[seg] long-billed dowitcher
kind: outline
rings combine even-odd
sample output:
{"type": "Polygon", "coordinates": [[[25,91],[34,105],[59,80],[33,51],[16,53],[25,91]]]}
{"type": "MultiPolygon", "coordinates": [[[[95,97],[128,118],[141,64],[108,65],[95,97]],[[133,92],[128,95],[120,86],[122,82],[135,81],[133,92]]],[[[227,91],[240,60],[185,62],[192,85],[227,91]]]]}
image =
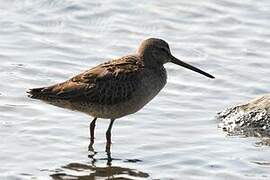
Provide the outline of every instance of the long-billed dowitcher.
{"type": "Polygon", "coordinates": [[[115,119],[137,112],[152,99],[156,96],[161,89],[165,86],[167,78],[166,71],[163,65],[169,62],[179,65],[204,75],[210,78],[214,78],[213,76],[174,57],[171,53],[168,43],[161,39],[151,38],[142,42],[136,54],[124,56],[99,65],[71,78],[64,82],[47,87],[30,89],[29,94],[31,98],[41,99],[54,105],[74,110],[82,111],[90,115],[94,118],[90,124],[90,136],[91,142],[94,142],[94,131],[97,118],[102,118],[111,119],[109,126],[106,133],[107,144],[111,144],[111,130],[115,119]]]}

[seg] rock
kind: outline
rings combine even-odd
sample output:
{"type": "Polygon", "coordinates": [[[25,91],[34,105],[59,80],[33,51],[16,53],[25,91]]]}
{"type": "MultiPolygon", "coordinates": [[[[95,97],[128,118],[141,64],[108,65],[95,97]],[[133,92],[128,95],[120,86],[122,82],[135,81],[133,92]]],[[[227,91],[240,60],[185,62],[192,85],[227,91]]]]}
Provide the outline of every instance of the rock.
{"type": "Polygon", "coordinates": [[[227,109],[219,113],[218,113],[217,117],[220,122],[219,125],[223,130],[228,132],[229,135],[241,135],[257,137],[270,137],[270,94],[268,94],[261,97],[257,98],[253,100],[248,103],[227,109]]]}

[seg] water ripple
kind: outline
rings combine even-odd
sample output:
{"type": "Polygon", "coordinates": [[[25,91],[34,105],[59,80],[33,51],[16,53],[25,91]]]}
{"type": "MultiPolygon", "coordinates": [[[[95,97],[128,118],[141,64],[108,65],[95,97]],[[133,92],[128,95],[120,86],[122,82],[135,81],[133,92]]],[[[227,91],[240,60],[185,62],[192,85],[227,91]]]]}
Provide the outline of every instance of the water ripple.
{"type": "Polygon", "coordinates": [[[245,101],[268,91],[269,78],[270,38],[269,28],[270,8],[268,0],[239,2],[230,0],[212,1],[172,1],[127,1],[121,0],[96,2],[85,0],[10,0],[1,2],[0,7],[0,112],[0,137],[0,158],[4,165],[0,169],[0,179],[57,179],[104,178],[109,177],[131,179],[212,179],[269,179],[269,145],[268,139],[259,144],[257,139],[250,138],[228,137],[217,127],[217,123],[214,119],[215,113],[229,106],[245,101]],[[166,65],[168,72],[168,84],[160,94],[148,105],[135,115],[127,116],[116,122],[113,132],[112,161],[108,162],[108,154],[104,153],[105,131],[108,124],[107,120],[98,121],[97,126],[95,150],[99,151],[93,156],[89,156],[88,145],[88,124],[91,118],[80,113],[58,108],[27,98],[25,93],[28,88],[43,86],[63,81],[84,70],[109,59],[135,52],[140,42],[147,37],[160,37],[168,41],[172,52],[176,57],[208,71],[217,77],[212,81],[185,69],[170,64],[166,65]]]}

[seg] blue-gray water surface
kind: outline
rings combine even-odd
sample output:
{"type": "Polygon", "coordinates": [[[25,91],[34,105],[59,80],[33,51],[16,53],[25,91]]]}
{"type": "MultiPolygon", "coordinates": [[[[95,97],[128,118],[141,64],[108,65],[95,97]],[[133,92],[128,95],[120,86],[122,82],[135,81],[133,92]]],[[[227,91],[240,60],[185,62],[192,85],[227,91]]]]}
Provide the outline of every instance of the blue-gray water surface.
{"type": "Polygon", "coordinates": [[[223,180],[227,179],[248,180],[270,179],[270,147],[257,145],[258,138],[229,137],[216,125],[215,114],[229,106],[243,102],[262,94],[269,93],[270,83],[269,77],[270,57],[270,2],[266,0],[248,0],[244,1],[224,0],[199,0],[195,1],[181,0],[140,1],[108,0],[100,1],[78,0],[0,0],[0,159],[0,179],[9,180],[20,179],[148,179],[223,180]],[[150,103],[137,113],[117,120],[113,128],[113,142],[111,153],[113,160],[109,164],[105,148],[105,133],[109,120],[97,120],[95,148],[96,153],[88,151],[90,117],[85,114],[55,107],[40,101],[31,99],[25,95],[28,88],[45,86],[63,81],[80,72],[112,58],[134,53],[140,42],[149,37],[158,37],[167,41],[170,45],[172,53],[177,57],[216,76],[213,80],[172,64],[166,64],[168,75],[168,82],[164,89],[150,103]]]}

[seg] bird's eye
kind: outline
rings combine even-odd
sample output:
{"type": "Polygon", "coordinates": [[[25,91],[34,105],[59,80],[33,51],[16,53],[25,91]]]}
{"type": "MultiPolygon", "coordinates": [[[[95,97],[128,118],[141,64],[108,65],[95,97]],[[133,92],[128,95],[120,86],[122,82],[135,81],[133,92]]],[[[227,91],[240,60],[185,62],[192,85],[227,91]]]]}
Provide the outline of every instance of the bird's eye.
{"type": "Polygon", "coordinates": [[[167,49],[163,48],[160,49],[167,54],[168,53],[167,49]]]}

